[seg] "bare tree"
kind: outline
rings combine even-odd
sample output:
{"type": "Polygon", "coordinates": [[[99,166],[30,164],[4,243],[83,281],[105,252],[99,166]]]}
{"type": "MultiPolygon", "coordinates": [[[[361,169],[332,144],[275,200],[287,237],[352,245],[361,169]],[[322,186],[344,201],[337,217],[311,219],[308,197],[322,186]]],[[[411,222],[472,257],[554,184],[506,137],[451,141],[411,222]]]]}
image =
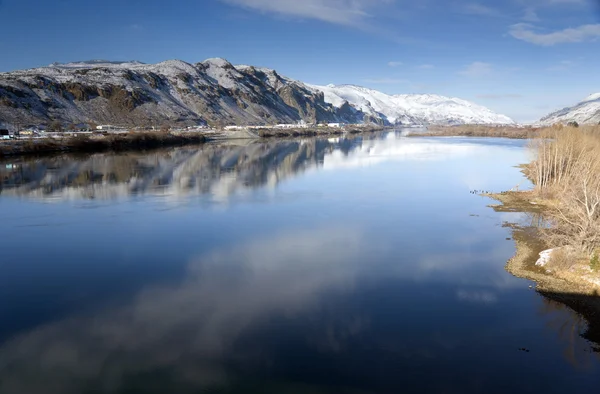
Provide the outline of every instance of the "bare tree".
{"type": "Polygon", "coordinates": [[[563,129],[552,128],[533,144],[536,154],[536,158],[531,167],[531,173],[537,192],[550,199],[552,208],[550,213],[553,226],[545,230],[553,244],[557,246],[569,245],[591,258],[597,253],[600,246],[600,154],[600,136],[595,129],[577,128],[572,127],[563,129]]]}
{"type": "Polygon", "coordinates": [[[580,161],[575,167],[574,173],[561,194],[559,202],[555,205],[555,225],[552,230],[556,240],[563,244],[569,244],[576,247],[592,257],[600,243],[600,177],[600,160],[597,155],[588,153],[580,161]]]}

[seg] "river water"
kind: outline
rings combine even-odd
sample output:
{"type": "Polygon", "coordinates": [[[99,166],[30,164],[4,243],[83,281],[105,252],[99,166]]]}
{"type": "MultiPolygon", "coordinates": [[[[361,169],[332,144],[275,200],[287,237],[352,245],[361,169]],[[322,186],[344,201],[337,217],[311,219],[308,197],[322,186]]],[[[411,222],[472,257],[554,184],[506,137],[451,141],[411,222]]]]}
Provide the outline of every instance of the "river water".
{"type": "Polygon", "coordinates": [[[487,198],[472,194],[469,190],[502,191],[518,185],[529,187],[516,165],[529,161],[525,141],[469,138],[405,138],[399,131],[350,138],[275,140],[264,142],[240,141],[147,152],[19,158],[0,161],[0,394],[163,393],[423,393],[596,392],[600,378],[600,363],[591,343],[582,338],[587,323],[570,309],[535,292],[528,281],[510,276],[503,268],[516,249],[507,222],[525,221],[523,214],[494,212],[487,198]]]}

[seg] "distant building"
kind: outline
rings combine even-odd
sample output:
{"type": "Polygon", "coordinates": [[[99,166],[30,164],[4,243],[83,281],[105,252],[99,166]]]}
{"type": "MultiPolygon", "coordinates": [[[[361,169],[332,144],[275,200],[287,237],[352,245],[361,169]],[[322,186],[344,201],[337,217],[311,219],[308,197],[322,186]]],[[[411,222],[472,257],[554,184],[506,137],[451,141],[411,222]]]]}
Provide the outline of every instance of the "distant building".
{"type": "Polygon", "coordinates": [[[95,127],[99,131],[122,131],[126,130],[124,128],[112,125],[99,125],[95,127]]]}
{"type": "Polygon", "coordinates": [[[329,123],[328,122],[327,127],[334,128],[340,128],[344,126],[342,123],[329,123]]]}
{"type": "Polygon", "coordinates": [[[11,139],[9,131],[6,129],[0,129],[0,139],[11,139]]]}

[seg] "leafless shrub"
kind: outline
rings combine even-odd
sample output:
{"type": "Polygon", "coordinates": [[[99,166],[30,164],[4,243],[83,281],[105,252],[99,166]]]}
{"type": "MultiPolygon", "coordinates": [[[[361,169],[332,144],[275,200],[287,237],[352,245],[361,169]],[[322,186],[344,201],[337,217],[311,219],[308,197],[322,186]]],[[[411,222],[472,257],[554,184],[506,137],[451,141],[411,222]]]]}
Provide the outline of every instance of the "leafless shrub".
{"type": "Polygon", "coordinates": [[[578,261],[579,257],[577,252],[571,248],[565,247],[561,247],[563,248],[558,248],[553,251],[547,265],[547,267],[553,270],[558,271],[567,271],[571,269],[578,261]]]}
{"type": "Polygon", "coordinates": [[[541,138],[533,142],[532,147],[537,155],[530,168],[530,175],[539,194],[551,200],[551,217],[553,225],[547,232],[554,245],[572,245],[591,258],[595,250],[600,247],[600,127],[554,127],[543,131],[541,138]]]}

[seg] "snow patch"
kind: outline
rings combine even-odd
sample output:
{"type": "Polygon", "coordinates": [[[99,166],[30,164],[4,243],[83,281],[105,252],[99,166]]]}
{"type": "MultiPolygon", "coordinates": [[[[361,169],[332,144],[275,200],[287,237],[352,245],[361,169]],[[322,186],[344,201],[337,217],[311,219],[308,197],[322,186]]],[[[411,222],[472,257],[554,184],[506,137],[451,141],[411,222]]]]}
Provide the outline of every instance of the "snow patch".
{"type": "Polygon", "coordinates": [[[539,253],[540,258],[537,260],[535,264],[537,266],[544,267],[550,262],[553,252],[557,249],[549,249],[543,251],[539,253]]]}

